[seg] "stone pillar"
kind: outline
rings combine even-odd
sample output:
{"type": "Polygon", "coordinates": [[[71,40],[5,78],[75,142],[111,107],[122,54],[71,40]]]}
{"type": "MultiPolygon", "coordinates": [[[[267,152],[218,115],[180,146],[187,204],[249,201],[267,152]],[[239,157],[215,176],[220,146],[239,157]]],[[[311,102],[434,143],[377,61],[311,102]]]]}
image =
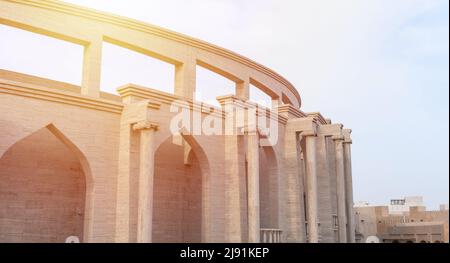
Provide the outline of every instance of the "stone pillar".
{"type": "MultiPolygon", "coordinates": [[[[318,221],[320,225],[319,229],[320,241],[326,243],[334,242],[334,237],[335,235],[332,224],[332,207],[330,185],[330,171],[328,163],[327,147],[326,136],[318,134],[316,141],[316,152],[317,174],[317,190],[318,202],[320,205],[318,209],[318,221]]],[[[319,126],[319,132],[321,127],[319,126]]]]}
{"type": "Polygon", "coordinates": [[[100,36],[94,40],[90,43],[84,47],[83,64],[82,77],[81,94],[96,97],[100,97],[100,81],[101,73],[102,41],[102,37],[100,36]]]}
{"type": "Polygon", "coordinates": [[[151,102],[148,100],[137,100],[133,93],[133,87],[129,87],[126,91],[128,95],[123,95],[124,90],[118,90],[124,102],[124,106],[120,122],[120,137],[119,144],[118,167],[116,201],[116,209],[115,242],[121,243],[128,242],[137,242],[137,211],[135,211],[138,197],[138,184],[134,182],[139,180],[139,155],[141,146],[139,144],[140,131],[135,129],[137,123],[144,123],[148,122],[149,110],[159,110],[160,103],[151,102]]]}
{"type": "MultiPolygon", "coordinates": [[[[288,120],[286,127],[285,143],[284,170],[283,180],[285,205],[284,212],[286,216],[285,222],[286,238],[286,242],[306,242],[305,211],[309,208],[305,208],[305,202],[304,193],[308,191],[304,182],[307,176],[307,171],[316,178],[315,157],[315,141],[314,137],[317,133],[317,123],[315,119],[311,117],[303,117],[299,118],[295,117],[288,120]],[[308,140],[307,147],[301,145],[299,136],[306,137],[312,136],[312,140],[305,138],[305,146],[308,140]],[[309,159],[309,168],[305,168],[307,165],[307,148],[311,153],[311,147],[313,152],[309,159]],[[303,153],[303,161],[301,158],[301,153],[303,153]]],[[[316,218],[315,222],[317,222],[317,201],[316,202],[316,218]]],[[[317,193],[316,191],[316,198],[311,198],[317,200],[317,193]]],[[[313,185],[317,182],[312,181],[313,185]]]]}
{"type": "MultiPolygon", "coordinates": [[[[241,118],[242,112],[245,108],[242,102],[234,96],[223,96],[217,98],[220,103],[225,114],[225,134],[224,138],[225,154],[225,163],[224,167],[225,173],[224,183],[225,193],[225,242],[240,243],[246,241],[248,236],[247,223],[247,203],[246,174],[245,149],[244,135],[240,131],[237,126],[237,119],[241,118]]],[[[242,117],[241,126],[245,123],[242,117]]]]}
{"type": "Polygon", "coordinates": [[[175,66],[175,81],[174,85],[175,85],[174,91],[175,95],[181,96],[181,97],[190,99],[194,99],[196,83],[196,64],[195,59],[175,66]]]}
{"type": "Polygon", "coordinates": [[[285,219],[285,229],[283,229],[286,241],[289,242],[297,242],[302,243],[306,242],[305,215],[303,207],[304,203],[304,198],[303,191],[304,193],[303,174],[303,166],[301,165],[300,154],[300,147],[297,132],[291,131],[286,133],[285,142],[284,173],[281,175],[283,183],[282,196],[284,193],[284,198],[285,202],[280,205],[284,206],[285,219]]]}
{"type": "Polygon", "coordinates": [[[248,80],[237,82],[236,83],[236,89],[235,94],[236,92],[236,97],[240,99],[245,101],[249,100],[249,80],[247,79],[248,80]]]}
{"type": "Polygon", "coordinates": [[[344,162],[345,174],[345,182],[346,202],[347,222],[348,238],[348,242],[355,243],[355,218],[353,206],[354,206],[353,201],[352,173],[351,158],[351,147],[352,141],[350,137],[351,130],[346,129],[348,130],[344,130],[344,137],[345,139],[343,143],[344,151],[344,156],[345,164],[344,162]]]}
{"type": "Polygon", "coordinates": [[[125,107],[123,113],[121,120],[120,129],[119,151],[118,162],[118,167],[116,200],[116,213],[115,236],[115,242],[122,243],[131,242],[130,233],[130,179],[132,167],[132,142],[133,136],[130,124],[124,115],[127,114],[127,107],[125,107]]]}
{"type": "Polygon", "coordinates": [[[339,234],[339,243],[347,243],[346,214],[346,208],[345,185],[345,178],[344,157],[344,153],[343,144],[344,138],[341,134],[340,136],[334,136],[331,138],[335,141],[336,161],[336,167],[337,201],[338,222],[339,228],[338,232],[339,234]]]}
{"type": "Polygon", "coordinates": [[[320,227],[319,229],[321,242],[328,243],[338,242],[337,235],[337,226],[335,226],[333,217],[337,214],[336,182],[335,165],[335,150],[334,143],[331,136],[342,135],[342,129],[343,125],[338,123],[333,124],[329,123],[330,124],[323,124],[318,126],[317,151],[317,159],[318,167],[317,176],[318,182],[319,216],[320,227]]]}
{"type": "Polygon", "coordinates": [[[260,208],[259,185],[259,134],[255,131],[250,131],[247,135],[247,158],[248,162],[247,171],[247,189],[248,196],[247,200],[248,202],[248,239],[249,243],[260,243],[260,208]]]}
{"type": "Polygon", "coordinates": [[[148,121],[142,121],[133,125],[133,130],[140,131],[139,171],[138,190],[138,209],[137,232],[137,243],[148,243],[152,242],[153,194],[154,170],[154,132],[158,129],[158,125],[155,124],[148,121]]]}
{"type": "Polygon", "coordinates": [[[300,134],[305,138],[305,149],[306,179],[306,192],[308,217],[308,225],[309,243],[318,243],[319,236],[318,225],[318,205],[317,182],[317,173],[316,150],[316,134],[309,132],[304,132],[300,134]]]}
{"type": "Polygon", "coordinates": [[[271,105],[270,105],[272,110],[276,110],[279,106],[283,105],[282,98],[282,94],[281,92],[275,96],[272,96],[271,99],[271,105]]]}

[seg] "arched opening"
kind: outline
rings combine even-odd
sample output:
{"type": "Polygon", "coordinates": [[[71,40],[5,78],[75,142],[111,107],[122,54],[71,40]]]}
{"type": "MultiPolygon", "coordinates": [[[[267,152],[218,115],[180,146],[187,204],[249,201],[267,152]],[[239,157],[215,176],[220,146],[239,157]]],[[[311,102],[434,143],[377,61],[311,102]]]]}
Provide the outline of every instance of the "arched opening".
{"type": "Polygon", "coordinates": [[[260,222],[261,228],[277,229],[279,228],[278,219],[278,203],[279,199],[278,197],[279,193],[278,174],[278,169],[276,155],[272,147],[260,147],[259,154],[259,166],[260,188],[260,222]]]}
{"type": "Polygon", "coordinates": [[[293,104],[289,98],[283,93],[282,96],[282,103],[285,104],[293,105],[293,104]]]}
{"type": "MultiPolygon", "coordinates": [[[[25,74],[72,84],[77,85],[81,85],[83,53],[83,46],[51,37],[41,34],[22,29],[12,23],[4,21],[0,21],[0,34],[3,38],[0,42],[0,74],[11,78],[23,80],[29,80],[29,78],[21,74],[25,74]]],[[[43,79],[40,83],[46,83],[43,79]]]]}
{"type": "Polygon", "coordinates": [[[421,240],[420,243],[427,243],[427,241],[423,240],[421,240]]]}
{"type": "Polygon", "coordinates": [[[392,243],[400,243],[399,240],[393,240],[392,243]]]}
{"type": "Polygon", "coordinates": [[[406,243],[415,243],[411,240],[407,240],[409,241],[406,241],[406,243]]]}
{"type": "Polygon", "coordinates": [[[208,174],[209,169],[205,154],[192,136],[183,136],[180,138],[169,137],[159,146],[155,152],[154,196],[153,215],[153,242],[202,242],[202,235],[204,187],[204,179],[208,174]],[[181,143],[174,143],[176,141],[181,143]]]}
{"type": "Polygon", "coordinates": [[[264,108],[271,109],[272,105],[272,97],[267,94],[263,91],[257,87],[251,84],[249,86],[249,100],[253,102],[258,104],[259,106],[264,108]]]}
{"type": "Polygon", "coordinates": [[[204,102],[211,105],[219,107],[221,106],[219,102],[215,99],[220,96],[236,93],[235,92],[235,88],[236,84],[231,80],[217,73],[219,71],[213,68],[206,64],[199,61],[199,65],[196,66],[196,83],[195,98],[197,101],[204,102]]]}
{"type": "Polygon", "coordinates": [[[79,157],[80,152],[72,148],[72,145],[52,124],[39,130],[19,141],[9,148],[0,159],[0,242],[64,242],[68,236],[76,236],[83,241],[86,187],[87,162],[79,157]]]}
{"type": "Polygon", "coordinates": [[[131,83],[171,94],[174,94],[174,82],[175,66],[160,58],[158,58],[156,54],[152,54],[143,50],[139,50],[135,47],[131,47],[126,44],[116,40],[106,38],[102,46],[101,90],[107,92],[117,94],[116,89],[125,83],[131,83]]]}

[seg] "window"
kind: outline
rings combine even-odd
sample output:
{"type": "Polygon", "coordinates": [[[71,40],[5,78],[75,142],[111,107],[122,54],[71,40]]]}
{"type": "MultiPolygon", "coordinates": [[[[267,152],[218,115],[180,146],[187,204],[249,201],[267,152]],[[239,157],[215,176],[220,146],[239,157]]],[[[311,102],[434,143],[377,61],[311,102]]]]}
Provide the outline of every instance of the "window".
{"type": "Polygon", "coordinates": [[[391,201],[391,205],[403,205],[405,204],[405,200],[403,199],[392,199],[391,201]]]}

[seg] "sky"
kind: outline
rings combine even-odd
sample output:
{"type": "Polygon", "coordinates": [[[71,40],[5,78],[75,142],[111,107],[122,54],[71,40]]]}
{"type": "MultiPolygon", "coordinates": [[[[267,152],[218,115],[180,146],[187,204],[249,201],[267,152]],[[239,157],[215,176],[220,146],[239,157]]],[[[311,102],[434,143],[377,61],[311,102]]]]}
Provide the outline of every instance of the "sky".
{"type": "MultiPolygon", "coordinates": [[[[306,112],[320,111],[324,116],[353,130],[352,158],[354,201],[367,201],[373,204],[387,204],[390,199],[413,195],[422,195],[428,208],[437,209],[439,204],[448,203],[449,193],[449,0],[340,0],[243,1],[237,0],[126,0],[66,0],[69,2],[136,19],[198,38],[234,51],[273,69],[294,84],[302,98],[302,110],[306,112]]],[[[82,47],[15,29],[0,25],[0,68],[41,76],[77,84],[81,84],[82,47]]],[[[106,43],[103,50],[102,90],[112,92],[119,86],[130,82],[170,92],[173,91],[173,66],[106,43]]],[[[201,68],[197,68],[197,98],[212,103],[215,96],[233,93],[233,83],[201,68]]],[[[268,100],[265,95],[252,89],[251,98],[256,101],[268,100]]]]}

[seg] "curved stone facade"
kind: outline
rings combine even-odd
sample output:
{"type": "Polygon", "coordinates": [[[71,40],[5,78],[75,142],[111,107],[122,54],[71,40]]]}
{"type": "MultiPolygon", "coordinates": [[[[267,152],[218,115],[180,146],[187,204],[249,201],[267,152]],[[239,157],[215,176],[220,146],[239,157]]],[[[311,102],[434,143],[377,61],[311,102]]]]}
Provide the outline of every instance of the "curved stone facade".
{"type": "Polygon", "coordinates": [[[275,72],[238,54],[196,39],[144,23],[56,1],[2,0],[0,4],[0,23],[85,46],[82,85],[77,86],[0,69],[0,242],[64,242],[66,237],[77,236],[85,242],[354,242],[353,204],[351,176],[350,130],[325,118],[319,113],[304,113],[301,109],[300,95],[291,83],[275,72]],[[167,62],[175,66],[175,92],[170,94],[132,84],[117,88],[119,96],[100,91],[102,42],[109,42],[167,62]],[[195,101],[196,71],[197,64],[235,82],[235,94],[219,96],[220,108],[195,101]],[[250,83],[272,97],[272,108],[263,108],[249,101],[250,83]],[[57,230],[48,230],[57,224],[57,230]]]}

